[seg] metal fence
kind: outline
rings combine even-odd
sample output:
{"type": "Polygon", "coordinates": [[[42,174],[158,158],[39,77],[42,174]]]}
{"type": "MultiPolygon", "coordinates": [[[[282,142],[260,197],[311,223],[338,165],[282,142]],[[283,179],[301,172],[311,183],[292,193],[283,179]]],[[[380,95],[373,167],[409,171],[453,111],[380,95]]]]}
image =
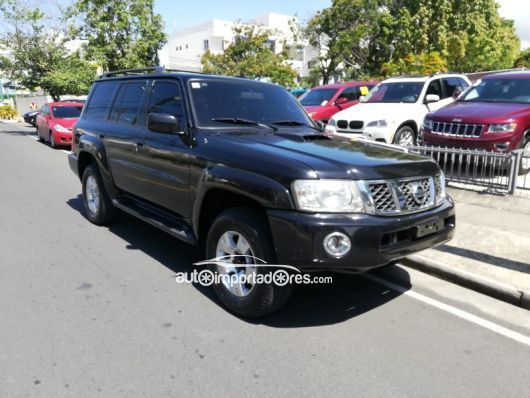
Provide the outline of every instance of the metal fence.
{"type": "Polygon", "coordinates": [[[523,192],[530,193],[530,153],[526,153],[522,150],[517,150],[510,153],[496,153],[476,150],[421,146],[406,148],[411,152],[431,157],[437,161],[444,172],[447,181],[459,184],[482,187],[495,192],[513,194],[517,192],[523,192]]]}

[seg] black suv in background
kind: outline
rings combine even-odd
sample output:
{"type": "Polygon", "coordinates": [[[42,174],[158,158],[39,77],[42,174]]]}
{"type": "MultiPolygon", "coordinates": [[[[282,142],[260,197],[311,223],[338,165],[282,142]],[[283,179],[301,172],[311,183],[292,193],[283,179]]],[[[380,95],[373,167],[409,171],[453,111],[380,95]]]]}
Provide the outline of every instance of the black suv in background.
{"type": "MultiPolygon", "coordinates": [[[[206,259],[225,257],[224,266],[211,265],[212,269],[225,274],[262,273],[271,271],[254,265],[254,256],[271,264],[292,265],[304,271],[345,269],[365,271],[447,241],[453,236],[455,223],[453,201],[446,195],[443,175],[435,161],[374,143],[337,141],[325,136],[289,92],[276,85],[241,79],[182,72],[171,72],[155,68],[108,73],[95,82],[74,131],[73,152],[69,157],[71,169],[81,178],[84,204],[88,219],[97,225],[109,222],[118,208],[147,222],[190,244],[199,245],[206,259]]],[[[234,312],[248,316],[259,316],[277,309],[287,301],[293,285],[237,283],[219,282],[213,287],[223,303],[234,312]]]]}

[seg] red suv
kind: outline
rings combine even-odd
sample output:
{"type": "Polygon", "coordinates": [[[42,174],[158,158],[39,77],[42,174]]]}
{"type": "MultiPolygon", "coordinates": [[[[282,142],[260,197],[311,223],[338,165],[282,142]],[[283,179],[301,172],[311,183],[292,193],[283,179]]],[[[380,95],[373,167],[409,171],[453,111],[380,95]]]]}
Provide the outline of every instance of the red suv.
{"type": "Polygon", "coordinates": [[[321,121],[325,123],[336,113],[359,103],[360,97],[366,95],[378,82],[356,82],[340,83],[319,86],[313,88],[303,95],[299,100],[314,121],[321,121]]]}
{"type": "Polygon", "coordinates": [[[481,149],[493,152],[509,152],[515,149],[524,148],[530,152],[530,72],[519,71],[495,74],[484,77],[469,89],[453,104],[427,115],[424,120],[421,131],[422,139],[426,145],[443,146],[470,149],[481,149]]]}
{"type": "Polygon", "coordinates": [[[78,119],[81,113],[83,107],[83,103],[75,102],[53,102],[43,105],[36,119],[37,136],[40,142],[48,141],[53,148],[60,146],[71,146],[73,126],[78,119]]]}

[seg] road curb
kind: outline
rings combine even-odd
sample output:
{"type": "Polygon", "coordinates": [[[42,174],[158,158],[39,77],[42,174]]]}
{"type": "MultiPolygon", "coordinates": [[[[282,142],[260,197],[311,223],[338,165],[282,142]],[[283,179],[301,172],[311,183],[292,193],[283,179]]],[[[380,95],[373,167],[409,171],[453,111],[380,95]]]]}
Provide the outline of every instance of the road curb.
{"type": "Polygon", "coordinates": [[[505,302],[530,310],[530,291],[522,291],[513,285],[501,282],[466,271],[454,268],[444,263],[429,259],[420,255],[413,255],[401,261],[403,264],[415,269],[441,278],[448,281],[476,291],[505,302]]]}

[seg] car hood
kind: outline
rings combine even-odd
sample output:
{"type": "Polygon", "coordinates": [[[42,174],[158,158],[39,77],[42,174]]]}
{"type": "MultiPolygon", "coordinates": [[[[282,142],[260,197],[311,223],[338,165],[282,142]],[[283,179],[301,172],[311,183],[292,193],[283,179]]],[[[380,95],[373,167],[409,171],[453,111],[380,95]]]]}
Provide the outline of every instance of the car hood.
{"type": "Polygon", "coordinates": [[[324,107],[322,106],[316,105],[313,105],[309,106],[303,106],[305,110],[309,113],[309,112],[313,112],[321,110],[324,107]]]}
{"type": "Polygon", "coordinates": [[[235,132],[229,133],[211,134],[202,141],[208,145],[201,145],[202,149],[209,152],[208,157],[212,156],[222,163],[232,165],[277,179],[289,180],[301,178],[362,179],[374,180],[379,179],[411,177],[422,175],[433,175],[440,171],[438,165],[430,159],[407,153],[399,149],[389,149],[378,144],[366,141],[342,141],[330,139],[313,131],[298,128],[289,130],[297,132],[290,133],[287,129],[274,133],[235,132]]]}
{"type": "Polygon", "coordinates": [[[334,115],[332,119],[339,120],[359,120],[367,122],[384,119],[389,120],[395,119],[404,120],[410,118],[416,108],[416,104],[412,103],[395,103],[397,104],[389,103],[361,103],[353,107],[344,110],[334,115]]]}
{"type": "Polygon", "coordinates": [[[462,119],[462,122],[484,123],[490,120],[499,121],[500,119],[507,120],[521,116],[526,115],[530,112],[530,104],[508,103],[463,102],[457,102],[432,114],[433,120],[448,121],[453,121],[453,119],[462,119]]]}

